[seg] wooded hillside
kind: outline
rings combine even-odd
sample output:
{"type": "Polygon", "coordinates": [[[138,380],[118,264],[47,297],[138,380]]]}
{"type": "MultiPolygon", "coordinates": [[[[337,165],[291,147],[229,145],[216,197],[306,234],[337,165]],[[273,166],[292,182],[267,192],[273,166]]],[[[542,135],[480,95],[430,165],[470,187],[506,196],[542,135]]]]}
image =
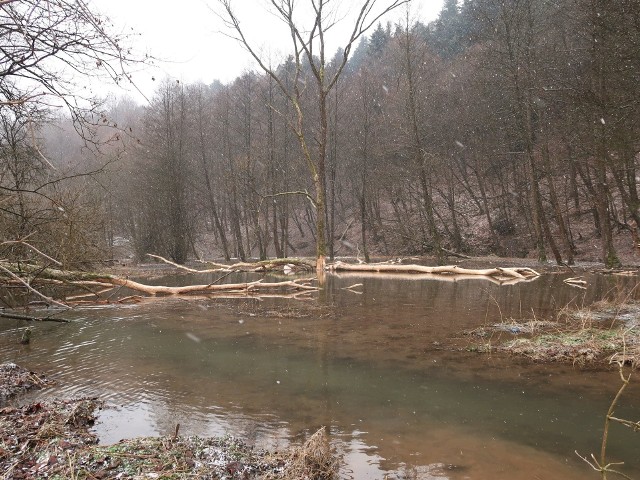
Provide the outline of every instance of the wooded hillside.
{"type": "MultiPolygon", "coordinates": [[[[326,229],[329,255],[412,254],[444,255],[446,251],[521,256],[534,252],[538,259],[572,263],[579,253],[575,243],[586,236],[598,245],[600,259],[610,266],[619,265],[613,237],[624,234],[629,245],[637,245],[640,207],[637,179],[640,145],[640,0],[570,0],[562,2],[531,0],[447,0],[438,20],[427,25],[411,20],[397,24],[381,24],[360,41],[328,99],[328,145],[326,163],[326,229]]],[[[170,79],[161,81],[148,107],[123,100],[103,110],[105,126],[97,135],[113,140],[91,161],[98,166],[111,161],[102,172],[61,185],[48,183],[53,172],[39,161],[28,140],[31,123],[1,109],[0,226],[6,241],[25,237],[56,258],[73,244],[74,261],[110,257],[109,246],[128,242],[139,259],[151,252],[181,263],[196,256],[238,258],[314,254],[315,233],[313,185],[291,123],[296,114],[271,77],[258,71],[248,71],[229,84],[183,84],[170,79]]],[[[320,126],[314,109],[318,94],[309,68],[302,68],[302,107],[306,113],[305,133],[313,150],[320,126]]],[[[60,141],[43,122],[36,132],[52,153],[60,141]]],[[[276,67],[280,78],[293,82],[296,69],[292,58],[276,67]]],[[[69,155],[52,156],[51,163],[69,161],[69,155]]],[[[339,64],[342,52],[337,52],[327,71],[339,64]]]]}

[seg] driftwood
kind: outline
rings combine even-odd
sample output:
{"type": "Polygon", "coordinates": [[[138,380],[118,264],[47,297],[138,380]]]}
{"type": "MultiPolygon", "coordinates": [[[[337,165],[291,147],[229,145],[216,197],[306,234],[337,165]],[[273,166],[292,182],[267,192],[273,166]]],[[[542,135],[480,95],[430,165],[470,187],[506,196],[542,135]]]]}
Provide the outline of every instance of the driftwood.
{"type": "MultiPolygon", "coordinates": [[[[310,279],[293,280],[278,282],[264,282],[260,280],[250,282],[226,284],[220,284],[213,282],[209,284],[189,285],[176,287],[151,285],[110,274],[70,271],[25,264],[14,264],[3,261],[1,269],[13,279],[19,279],[22,284],[29,287],[30,291],[38,292],[30,285],[35,282],[52,283],[78,287],[94,286],[103,287],[125,287],[151,296],[164,295],[183,295],[213,293],[242,294],[289,292],[309,292],[319,290],[314,286],[310,285],[310,279]],[[28,282],[24,279],[28,277],[34,277],[28,282]]],[[[67,305],[40,294],[39,295],[59,306],[68,307],[67,305]]]]}
{"type": "Polygon", "coordinates": [[[200,262],[213,268],[200,270],[181,265],[171,261],[161,256],[152,254],[147,254],[147,256],[154,258],[182,270],[192,273],[207,273],[230,272],[266,272],[276,270],[284,270],[285,272],[295,269],[307,271],[311,271],[315,268],[315,264],[303,259],[295,258],[279,258],[254,262],[241,262],[233,264],[223,264],[210,261],[204,261],[200,260],[200,262]]]}
{"type": "Polygon", "coordinates": [[[580,277],[572,277],[570,278],[564,279],[563,282],[564,283],[570,286],[585,290],[587,289],[587,282],[580,277]]]}
{"type": "Polygon", "coordinates": [[[417,273],[387,272],[341,271],[332,273],[338,278],[345,279],[354,281],[358,279],[367,278],[373,278],[393,281],[398,280],[421,281],[419,280],[453,283],[469,280],[475,280],[492,283],[501,286],[505,286],[534,281],[538,278],[534,276],[525,278],[511,278],[477,275],[455,274],[439,274],[417,273]]]}
{"type": "Polygon", "coordinates": [[[248,272],[267,272],[277,270],[293,270],[312,271],[316,268],[315,263],[304,259],[296,258],[274,258],[276,259],[265,260],[254,262],[239,262],[234,264],[228,265],[207,261],[200,261],[204,264],[210,265],[222,269],[219,271],[248,272]]]}
{"type": "Polygon", "coordinates": [[[253,292],[266,291],[284,288],[291,290],[301,291],[305,290],[312,291],[317,290],[317,287],[311,286],[303,280],[298,281],[264,282],[261,280],[251,282],[228,284],[211,284],[191,285],[176,287],[149,285],[110,275],[103,278],[104,283],[110,283],[115,286],[120,286],[124,287],[151,295],[183,295],[196,293],[215,292],[253,292]]]}
{"type": "MultiPolygon", "coordinates": [[[[212,283],[174,287],[161,285],[150,285],[112,274],[71,271],[31,264],[0,261],[0,274],[4,273],[9,280],[21,284],[31,292],[41,297],[46,303],[69,309],[69,305],[42,294],[33,285],[37,283],[50,283],[87,289],[99,302],[99,294],[115,288],[127,288],[151,296],[167,295],[171,296],[188,295],[222,295],[295,296],[319,290],[318,286],[311,285],[312,279],[302,279],[274,282],[265,282],[261,280],[239,283],[220,283],[229,273],[237,271],[267,271],[272,269],[290,267],[309,268],[313,265],[304,260],[292,259],[277,259],[252,264],[242,263],[231,265],[214,264],[215,270],[200,271],[175,264],[161,257],[153,256],[159,259],[182,269],[195,273],[226,272],[212,283]],[[97,292],[91,292],[88,287],[97,287],[103,290],[97,292]]],[[[327,266],[328,271],[350,274],[409,275],[417,280],[426,276],[449,280],[455,280],[467,278],[482,278],[502,285],[532,280],[538,277],[539,273],[529,268],[507,268],[471,269],[454,266],[439,266],[433,267],[418,265],[386,264],[347,264],[340,261],[327,266]]],[[[78,295],[67,300],[80,300],[86,295],[78,295]]]]}
{"type": "Polygon", "coordinates": [[[349,264],[339,261],[328,266],[328,270],[338,272],[342,271],[351,272],[374,272],[393,273],[416,274],[457,275],[463,275],[475,277],[481,277],[492,278],[498,280],[505,280],[512,279],[525,280],[538,277],[540,274],[534,270],[526,267],[516,267],[510,268],[502,267],[498,267],[486,269],[472,269],[464,268],[454,265],[429,267],[431,266],[392,264],[349,264]]]}

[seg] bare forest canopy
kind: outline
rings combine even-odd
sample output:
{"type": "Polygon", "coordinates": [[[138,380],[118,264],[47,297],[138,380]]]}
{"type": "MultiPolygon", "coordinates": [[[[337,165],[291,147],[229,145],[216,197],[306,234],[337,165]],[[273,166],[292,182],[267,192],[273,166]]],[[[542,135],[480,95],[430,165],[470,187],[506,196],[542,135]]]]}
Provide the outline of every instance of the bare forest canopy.
{"type": "MultiPolygon", "coordinates": [[[[393,24],[380,23],[360,39],[327,99],[324,229],[329,255],[407,255],[432,254],[442,258],[450,252],[535,257],[569,263],[582,254],[580,242],[597,245],[599,259],[611,267],[619,264],[615,240],[622,236],[629,246],[638,244],[640,201],[637,185],[640,144],[640,0],[465,0],[446,0],[438,20],[427,25],[410,21],[393,24]]],[[[179,263],[198,258],[263,258],[313,254],[317,233],[314,183],[296,135],[294,106],[269,74],[247,71],[229,84],[185,84],[168,79],[161,82],[148,106],[124,100],[91,112],[105,125],[93,131],[98,148],[85,149],[70,138],[71,123],[2,104],[0,108],[0,241],[24,240],[67,266],[126,256],[142,259],[151,252],[179,263]]],[[[299,86],[300,107],[305,116],[303,133],[314,156],[322,127],[317,107],[319,93],[310,62],[303,59],[299,71],[292,56],[273,69],[280,80],[299,86]]],[[[20,242],[1,245],[0,258],[28,257],[31,253],[20,242]]],[[[325,63],[329,75],[339,67],[342,51],[325,63]]],[[[2,12],[20,2],[0,1],[2,12]]],[[[0,31],[0,47],[6,48],[8,36],[0,31]]]]}

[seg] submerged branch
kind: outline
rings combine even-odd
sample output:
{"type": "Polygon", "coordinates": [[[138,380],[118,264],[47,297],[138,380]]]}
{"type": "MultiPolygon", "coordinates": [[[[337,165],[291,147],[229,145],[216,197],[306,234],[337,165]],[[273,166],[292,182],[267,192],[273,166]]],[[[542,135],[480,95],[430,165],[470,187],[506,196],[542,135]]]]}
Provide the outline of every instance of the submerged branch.
{"type": "Polygon", "coordinates": [[[69,320],[61,319],[53,317],[39,317],[24,315],[10,313],[4,312],[0,312],[0,317],[10,319],[30,321],[47,322],[69,323],[69,320]]]}

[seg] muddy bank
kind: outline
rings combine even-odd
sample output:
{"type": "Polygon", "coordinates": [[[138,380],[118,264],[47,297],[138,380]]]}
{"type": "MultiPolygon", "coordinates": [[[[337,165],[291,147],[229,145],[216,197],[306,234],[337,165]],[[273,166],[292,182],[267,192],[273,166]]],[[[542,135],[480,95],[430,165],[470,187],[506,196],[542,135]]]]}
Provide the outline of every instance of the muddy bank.
{"type": "Polygon", "coordinates": [[[6,407],[0,410],[0,470],[5,472],[3,479],[58,478],[91,479],[144,479],[163,478],[290,479],[304,478],[325,479],[335,478],[337,463],[330,450],[324,429],[319,430],[304,445],[279,452],[256,450],[235,437],[208,438],[173,436],[128,439],[109,446],[97,445],[98,437],[90,430],[94,423],[96,411],[103,405],[96,399],[41,402],[18,407],[6,407]]]}
{"type": "MultiPolygon", "coordinates": [[[[97,412],[104,405],[97,397],[32,403],[20,406],[6,406],[0,409],[0,470],[5,480],[40,478],[106,479],[183,478],[295,479],[300,478],[329,479],[336,477],[338,463],[331,450],[324,427],[315,433],[303,445],[276,452],[254,449],[239,439],[229,436],[218,438],[183,437],[179,435],[179,424],[173,436],[126,439],[112,445],[98,445],[98,438],[92,430],[97,412]]],[[[50,383],[45,377],[14,364],[2,364],[0,368],[0,389],[3,401],[35,388],[41,388],[50,383]]]]}

